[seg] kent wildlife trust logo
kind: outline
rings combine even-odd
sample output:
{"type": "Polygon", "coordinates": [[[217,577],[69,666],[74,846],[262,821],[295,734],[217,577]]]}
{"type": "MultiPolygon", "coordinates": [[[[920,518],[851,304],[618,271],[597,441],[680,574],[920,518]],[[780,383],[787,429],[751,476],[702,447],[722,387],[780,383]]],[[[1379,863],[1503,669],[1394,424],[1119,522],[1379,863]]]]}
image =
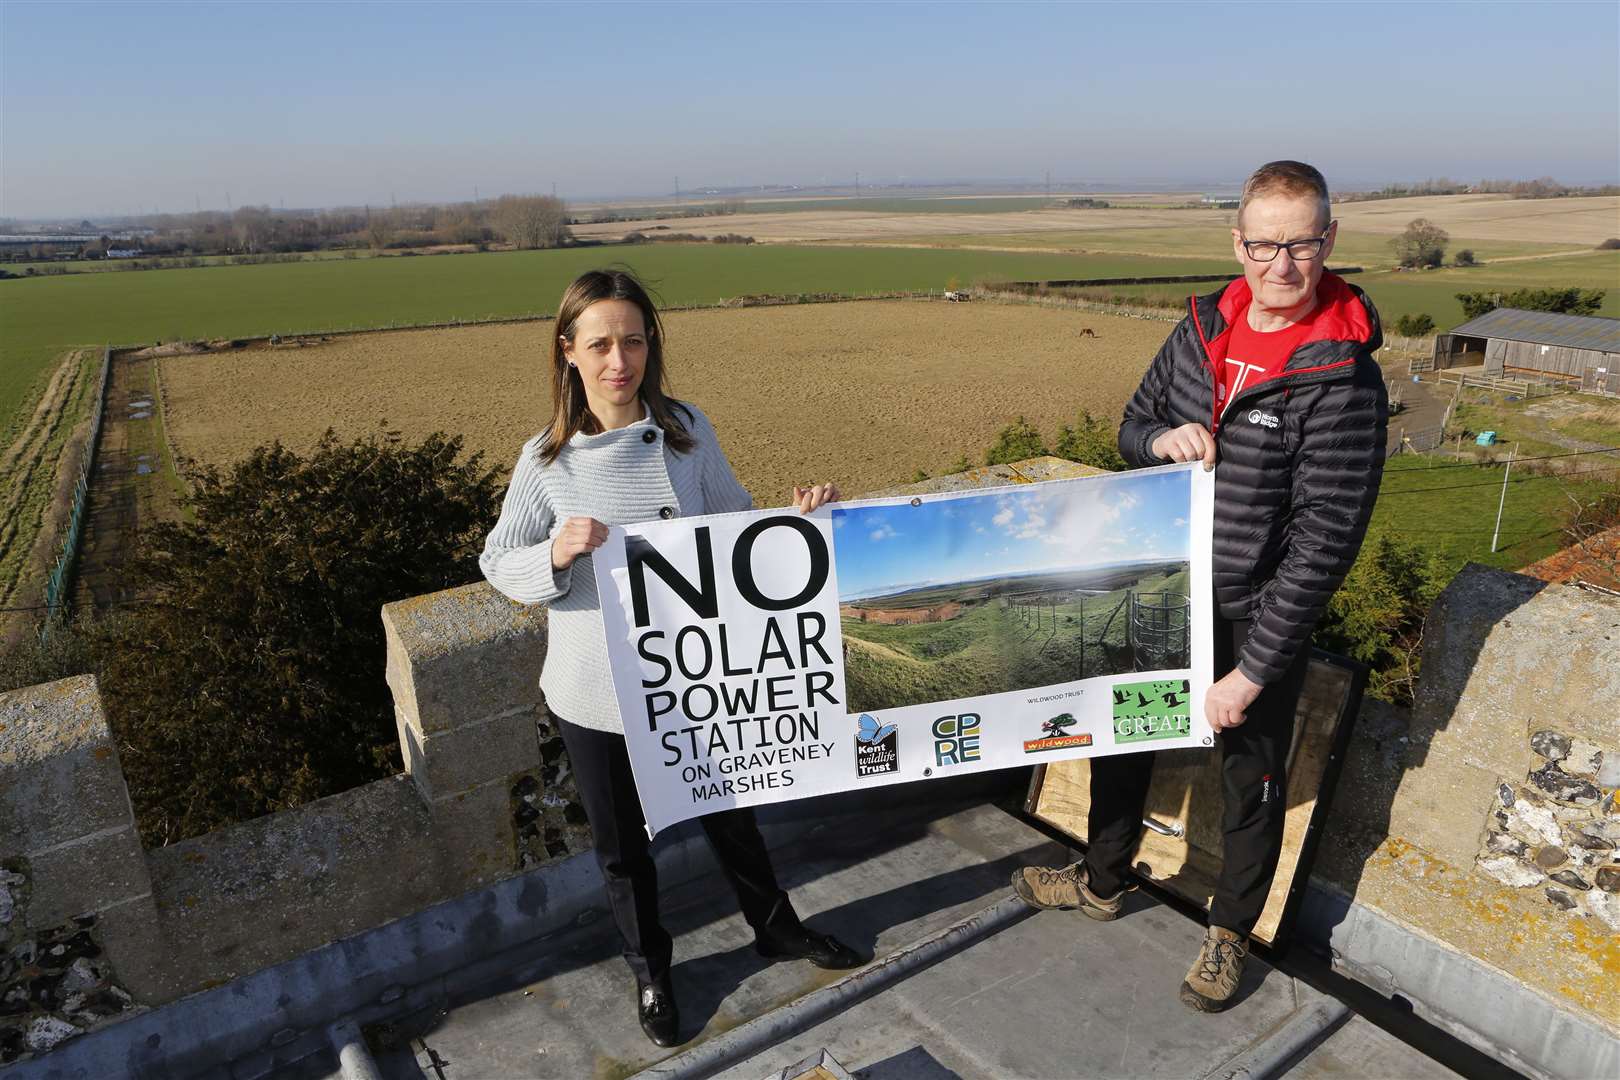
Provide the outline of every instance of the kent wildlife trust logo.
{"type": "Polygon", "coordinates": [[[1069,734],[1068,729],[1078,723],[1077,718],[1067,712],[1051,718],[1043,723],[1040,730],[1045,734],[1041,737],[1023,742],[1024,753],[1029,754],[1068,748],[1091,746],[1093,741],[1090,733],[1069,734]]]}
{"type": "Polygon", "coordinates": [[[871,715],[863,713],[859,717],[856,738],[856,764],[858,778],[898,772],[898,726],[893,723],[882,723],[871,715]]]}
{"type": "Polygon", "coordinates": [[[1114,743],[1119,744],[1182,738],[1190,735],[1190,685],[1188,680],[1157,680],[1144,682],[1119,684],[1113,687],[1113,723],[1114,743]]]}

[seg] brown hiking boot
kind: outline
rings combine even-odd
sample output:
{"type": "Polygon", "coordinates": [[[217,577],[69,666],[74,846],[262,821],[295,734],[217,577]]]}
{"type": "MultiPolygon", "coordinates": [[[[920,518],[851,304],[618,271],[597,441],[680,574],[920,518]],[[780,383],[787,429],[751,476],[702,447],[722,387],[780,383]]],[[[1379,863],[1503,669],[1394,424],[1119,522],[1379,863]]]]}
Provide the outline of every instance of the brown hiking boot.
{"type": "Polygon", "coordinates": [[[1209,926],[1200,953],[1180,989],[1180,1000],[1190,1008],[1203,1012],[1220,1012],[1229,1007],[1240,981],[1248,951],[1245,937],[1223,927],[1209,926]]]}
{"type": "Polygon", "coordinates": [[[1078,862],[1064,868],[1024,867],[1012,875],[1012,884],[1018,896],[1032,906],[1044,909],[1071,910],[1077,908],[1093,919],[1107,921],[1117,918],[1122,911],[1124,890],[1109,898],[1101,897],[1089,888],[1083,863],[1078,862]]]}

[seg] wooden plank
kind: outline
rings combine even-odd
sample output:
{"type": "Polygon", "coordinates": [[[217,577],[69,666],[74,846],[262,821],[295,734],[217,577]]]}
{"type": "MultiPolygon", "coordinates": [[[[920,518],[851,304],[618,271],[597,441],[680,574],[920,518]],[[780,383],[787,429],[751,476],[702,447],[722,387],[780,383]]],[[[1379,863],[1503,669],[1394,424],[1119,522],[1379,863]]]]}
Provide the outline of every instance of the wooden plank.
{"type": "MultiPolygon", "coordinates": [[[[1325,808],[1324,793],[1329,793],[1351,719],[1349,711],[1359,705],[1360,689],[1357,669],[1317,655],[1310,663],[1296,718],[1296,733],[1290,759],[1283,847],[1271,892],[1252,937],[1270,945],[1285,938],[1290,895],[1307,873],[1319,808],[1325,808]]],[[[1206,750],[1159,751],[1145,816],[1173,829],[1180,827],[1184,836],[1168,836],[1146,829],[1132,861],[1137,873],[1207,910],[1213,897],[1221,863],[1222,784],[1220,755],[1206,750]]],[[[1084,844],[1088,834],[1090,762],[1082,759],[1045,764],[1033,780],[1028,808],[1033,815],[1084,844]]]]}

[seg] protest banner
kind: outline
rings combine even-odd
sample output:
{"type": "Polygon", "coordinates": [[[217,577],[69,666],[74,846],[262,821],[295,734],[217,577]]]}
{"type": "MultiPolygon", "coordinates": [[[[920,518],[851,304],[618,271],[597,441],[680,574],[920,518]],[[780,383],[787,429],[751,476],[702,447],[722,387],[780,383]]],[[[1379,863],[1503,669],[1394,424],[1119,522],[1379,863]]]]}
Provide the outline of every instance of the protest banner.
{"type": "Polygon", "coordinates": [[[1210,545],[1214,476],[1193,464],[1002,488],[836,503],[808,515],[781,509],[615,526],[593,557],[615,687],[648,832],[716,810],[1069,758],[1212,745],[1201,702],[1211,680],[1210,545]]]}

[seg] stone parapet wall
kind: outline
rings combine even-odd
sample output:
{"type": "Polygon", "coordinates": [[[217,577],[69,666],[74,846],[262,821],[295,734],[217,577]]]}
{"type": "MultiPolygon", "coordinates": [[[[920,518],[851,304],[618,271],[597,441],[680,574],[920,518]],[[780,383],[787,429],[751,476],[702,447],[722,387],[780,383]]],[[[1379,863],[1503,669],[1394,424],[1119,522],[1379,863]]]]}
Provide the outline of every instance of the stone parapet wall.
{"type": "MultiPolygon", "coordinates": [[[[1481,964],[1620,1039],[1620,805],[1620,598],[1470,564],[1444,591],[1429,615],[1415,706],[1408,711],[1369,701],[1351,743],[1314,871],[1314,881],[1420,935],[1481,964]]],[[[1488,1041],[1516,1035],[1494,1017],[1453,1017],[1488,1041]]],[[[1550,1056],[1522,1047],[1517,1060],[1525,1067],[1550,1056]]],[[[1397,979],[1385,992],[1404,992],[1397,979]]]]}
{"type": "Polygon", "coordinates": [[[152,851],[142,851],[126,786],[93,678],[81,677],[0,695],[0,1065],[21,1059],[117,1018],[245,975],[589,847],[589,837],[557,735],[537,688],[547,625],[542,611],[516,605],[481,583],[387,605],[382,612],[388,643],[386,676],[393,691],[406,773],[152,851]]]}
{"type": "Polygon", "coordinates": [[[151,883],[117,755],[92,677],[79,677],[0,696],[0,1065],[37,1052],[135,1009],[140,972],[151,963],[155,907],[151,883]]]}

